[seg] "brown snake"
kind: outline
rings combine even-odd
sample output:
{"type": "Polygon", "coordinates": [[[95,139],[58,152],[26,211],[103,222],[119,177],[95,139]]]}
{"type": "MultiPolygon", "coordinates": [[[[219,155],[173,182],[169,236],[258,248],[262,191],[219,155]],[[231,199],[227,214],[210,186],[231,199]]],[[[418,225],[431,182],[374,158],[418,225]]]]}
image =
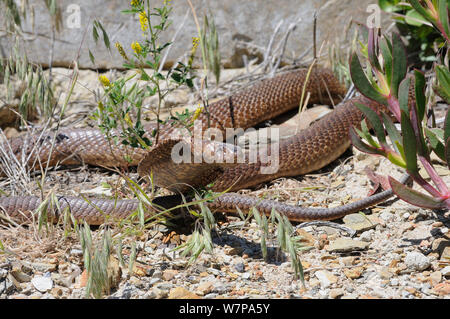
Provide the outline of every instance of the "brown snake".
{"type": "MultiPolygon", "coordinates": [[[[254,186],[281,176],[295,176],[307,173],[323,167],[338,158],[350,145],[348,133],[350,127],[359,125],[363,114],[356,108],[355,103],[361,103],[378,110],[383,107],[361,95],[342,103],[333,111],[307,129],[279,143],[279,170],[272,174],[260,174],[261,162],[237,164],[229,166],[214,166],[212,172],[205,176],[195,171],[200,181],[193,181],[190,185],[197,187],[215,180],[212,189],[217,192],[231,188],[233,191],[254,186]]],[[[17,138],[11,141],[12,150],[18,158],[31,153],[31,147],[37,143],[37,152],[31,155],[27,165],[31,168],[37,168],[38,158],[45,164],[48,160],[50,167],[59,164],[77,164],[82,163],[113,167],[122,167],[139,164],[138,171],[141,176],[157,172],[156,185],[169,188],[175,175],[183,177],[183,168],[168,170],[165,166],[169,161],[172,126],[166,125],[161,128],[160,143],[149,152],[124,146],[111,145],[102,133],[95,129],[60,129],[56,136],[52,133],[39,138],[32,136],[27,139],[17,138]],[[124,159],[124,155],[131,156],[131,164],[124,159]],[[53,139],[56,143],[50,155],[53,139]],[[29,149],[23,146],[30,145],[29,149]]],[[[229,97],[210,104],[208,112],[204,111],[198,118],[204,125],[217,128],[222,131],[226,128],[235,127],[248,128],[299,106],[307,71],[302,69],[279,75],[271,79],[264,80],[254,86],[229,97]]],[[[237,208],[246,211],[255,206],[261,213],[270,214],[273,208],[293,221],[322,220],[335,219],[383,201],[393,195],[390,190],[372,196],[358,202],[331,209],[297,207],[270,200],[264,200],[232,193],[227,193],[206,204],[213,210],[225,212],[236,212],[237,208]]],[[[90,204],[81,198],[63,196],[59,198],[60,208],[70,207],[71,214],[78,220],[84,220],[91,224],[102,224],[105,220],[105,216],[122,219],[130,215],[138,206],[138,200],[121,200],[93,199],[90,204]]],[[[345,94],[345,90],[328,70],[315,67],[306,86],[306,92],[311,92],[309,103],[334,103],[345,94]]],[[[13,219],[23,221],[38,207],[41,201],[38,197],[25,196],[21,197],[0,197],[0,206],[13,219]]],[[[180,203],[180,196],[174,195],[154,199],[154,204],[168,208],[180,203]]]]}

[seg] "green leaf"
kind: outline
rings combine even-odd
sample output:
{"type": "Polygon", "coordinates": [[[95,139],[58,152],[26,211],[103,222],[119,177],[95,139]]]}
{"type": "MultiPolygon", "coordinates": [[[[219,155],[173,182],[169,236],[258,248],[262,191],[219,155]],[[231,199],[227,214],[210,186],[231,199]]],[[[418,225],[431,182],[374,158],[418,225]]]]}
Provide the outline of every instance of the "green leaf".
{"type": "Polygon", "coordinates": [[[450,170],[450,138],[448,138],[446,142],[445,149],[445,157],[447,165],[449,168],[450,170]]]}
{"type": "Polygon", "coordinates": [[[450,35],[450,30],[448,13],[449,1],[447,0],[439,0],[438,7],[438,9],[439,19],[444,29],[444,31],[449,37],[450,35]]]}
{"type": "Polygon", "coordinates": [[[381,67],[377,56],[378,38],[378,34],[376,33],[374,28],[369,28],[369,35],[367,48],[368,50],[368,57],[370,62],[372,66],[373,67],[381,71],[381,67]]]}
{"type": "Polygon", "coordinates": [[[438,83],[434,88],[440,97],[444,99],[447,103],[450,103],[450,71],[444,66],[440,65],[436,65],[435,70],[438,83]]]}
{"type": "Polygon", "coordinates": [[[384,62],[384,67],[387,80],[388,83],[391,83],[392,75],[392,52],[390,44],[387,39],[384,37],[380,40],[379,44],[383,58],[384,62]]]}
{"type": "Polygon", "coordinates": [[[353,145],[358,149],[363,152],[370,154],[382,155],[382,152],[378,149],[364,143],[356,132],[354,127],[351,127],[349,131],[350,137],[351,140],[353,145]]]}
{"type": "Polygon", "coordinates": [[[426,99],[425,94],[425,86],[426,82],[425,78],[424,73],[419,70],[415,69],[414,71],[415,79],[414,83],[415,89],[415,94],[416,104],[418,111],[418,117],[421,122],[424,118],[425,112],[426,99]]]}
{"type": "Polygon", "coordinates": [[[425,133],[428,139],[430,145],[433,150],[438,157],[444,161],[446,161],[445,154],[445,148],[443,143],[441,142],[433,131],[425,127],[425,133]]]}
{"type": "Polygon", "coordinates": [[[412,9],[408,11],[405,16],[405,22],[410,25],[418,27],[422,26],[425,22],[423,16],[415,10],[413,9],[412,9]]]}
{"type": "Polygon", "coordinates": [[[93,38],[96,44],[98,41],[98,39],[99,37],[96,25],[96,21],[94,21],[93,30],[92,32],[93,38]]]}
{"type": "Polygon", "coordinates": [[[93,65],[94,64],[95,66],[95,58],[91,51],[89,49],[89,57],[93,65]]]}
{"type": "Polygon", "coordinates": [[[378,4],[383,11],[388,12],[395,12],[400,10],[401,8],[396,5],[401,1],[399,0],[379,0],[378,3],[378,4]]]}
{"type": "Polygon", "coordinates": [[[376,141],[375,141],[370,133],[369,129],[367,125],[367,119],[364,119],[361,123],[361,131],[357,130],[359,129],[355,127],[355,129],[358,134],[361,138],[366,140],[370,145],[378,149],[380,148],[380,144],[376,141]]]}
{"type": "Polygon", "coordinates": [[[399,151],[397,144],[401,142],[401,136],[390,117],[384,113],[380,114],[382,115],[384,126],[393,144],[394,148],[398,153],[399,151]]]}
{"type": "Polygon", "coordinates": [[[444,141],[447,141],[450,136],[450,109],[448,109],[445,117],[444,126],[444,138],[443,136],[444,141]]]}
{"type": "Polygon", "coordinates": [[[414,9],[423,17],[434,24],[435,21],[425,8],[420,4],[418,0],[409,0],[409,2],[414,9]]]}
{"type": "Polygon", "coordinates": [[[405,158],[407,165],[407,170],[410,172],[418,172],[417,159],[417,143],[413,128],[410,120],[407,114],[402,109],[401,114],[401,126],[403,138],[403,145],[405,154],[405,158]]]}
{"type": "Polygon", "coordinates": [[[391,83],[390,88],[391,86],[391,93],[394,97],[398,97],[398,88],[400,83],[405,77],[407,69],[407,61],[406,52],[404,47],[400,36],[396,33],[392,33],[392,47],[393,63],[391,83]]]}
{"type": "Polygon", "coordinates": [[[408,100],[409,96],[409,90],[411,82],[411,79],[408,77],[401,81],[399,88],[398,97],[398,98],[400,109],[406,113],[409,114],[408,100]]]}
{"type": "Polygon", "coordinates": [[[398,197],[407,202],[416,206],[433,209],[439,209],[444,207],[443,199],[434,198],[412,189],[404,185],[393,178],[389,175],[388,179],[391,187],[393,191],[398,197]]]}
{"type": "Polygon", "coordinates": [[[376,135],[378,139],[382,145],[386,145],[386,137],[385,132],[382,121],[381,120],[377,113],[369,107],[365,105],[359,103],[355,103],[356,107],[363,113],[370,123],[375,132],[376,135]]]}
{"type": "Polygon", "coordinates": [[[369,98],[382,104],[387,105],[387,99],[381,93],[376,90],[368,80],[365,74],[358,57],[356,53],[354,53],[351,58],[350,63],[350,71],[352,80],[356,88],[364,95],[369,98]]]}

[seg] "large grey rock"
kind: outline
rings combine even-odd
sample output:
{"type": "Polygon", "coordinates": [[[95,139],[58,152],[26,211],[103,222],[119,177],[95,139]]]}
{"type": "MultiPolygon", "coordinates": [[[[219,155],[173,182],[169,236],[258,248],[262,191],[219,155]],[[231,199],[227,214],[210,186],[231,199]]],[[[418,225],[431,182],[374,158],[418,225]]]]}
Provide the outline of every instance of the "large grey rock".
{"type": "MultiPolygon", "coordinates": [[[[283,19],[280,34],[284,33],[290,23],[301,20],[290,37],[285,53],[292,58],[297,57],[311,45],[313,37],[313,15],[320,8],[317,25],[318,45],[324,41],[332,41],[337,37],[343,37],[345,27],[352,18],[365,24],[371,13],[367,12],[369,4],[376,2],[372,0],[307,0],[303,1],[289,0],[250,0],[246,1],[234,0],[220,1],[192,0],[200,20],[204,13],[211,12],[215,19],[221,42],[222,63],[226,67],[239,67],[243,65],[242,56],[261,57],[278,23],[283,19]],[[244,44],[249,43],[251,47],[244,44]]],[[[31,3],[35,10],[34,25],[33,29],[31,14],[27,14],[27,19],[22,25],[28,40],[23,45],[31,61],[48,66],[51,57],[53,66],[69,66],[78,56],[79,68],[121,68],[122,59],[113,45],[117,40],[131,53],[130,44],[143,38],[137,17],[120,12],[129,6],[130,1],[114,0],[62,0],[57,2],[61,10],[62,27],[54,36],[55,40],[52,51],[52,22],[43,1],[35,1],[31,3]],[[112,57],[101,41],[96,45],[92,38],[92,23],[94,19],[100,20],[110,36],[112,49],[112,57]],[[94,53],[96,60],[95,66],[91,63],[88,52],[89,48],[94,53]]],[[[191,48],[192,37],[197,36],[197,30],[187,1],[172,1],[173,11],[171,18],[173,22],[168,31],[162,38],[161,42],[170,41],[186,14],[188,15],[184,25],[171,50],[167,61],[169,65],[191,48]]],[[[0,33],[0,54],[7,55],[13,42],[6,33],[0,33]]],[[[0,18],[0,30],[4,23],[3,14],[0,18]]],[[[160,6],[161,1],[152,1],[154,6],[160,6]]],[[[387,20],[387,16],[382,14],[383,20],[387,20]]]]}

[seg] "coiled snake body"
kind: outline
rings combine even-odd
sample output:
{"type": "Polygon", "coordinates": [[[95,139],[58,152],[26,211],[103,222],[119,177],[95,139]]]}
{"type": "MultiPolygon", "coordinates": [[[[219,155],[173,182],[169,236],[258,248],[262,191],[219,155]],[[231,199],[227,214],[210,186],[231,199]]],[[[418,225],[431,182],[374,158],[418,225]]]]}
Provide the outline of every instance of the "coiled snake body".
{"type": "MultiPolygon", "coordinates": [[[[338,105],[336,109],[308,128],[286,140],[282,140],[279,145],[279,170],[272,174],[260,174],[261,162],[237,164],[229,166],[215,166],[213,172],[208,171],[208,176],[195,170],[189,177],[192,186],[205,185],[205,176],[208,181],[215,180],[213,191],[236,190],[253,186],[283,176],[296,176],[316,170],[330,163],[340,156],[350,146],[349,128],[360,124],[363,115],[354,104],[361,103],[378,110],[383,107],[361,95],[338,105]],[[198,175],[200,181],[192,181],[192,175],[198,175]]],[[[166,125],[161,128],[160,143],[149,152],[124,146],[113,146],[98,129],[61,129],[56,136],[51,134],[40,138],[33,136],[26,141],[20,137],[11,141],[12,148],[18,158],[32,150],[24,150],[24,145],[32,145],[38,143],[37,152],[30,157],[29,166],[32,170],[36,165],[38,157],[43,164],[49,161],[49,165],[83,163],[115,167],[139,164],[138,171],[140,175],[158,172],[155,184],[170,188],[174,176],[184,172],[181,167],[175,175],[174,169],[165,169],[170,151],[172,126],[166,125]],[[124,155],[128,155],[132,162],[126,161],[124,155]],[[54,139],[53,152],[51,143],[54,139]]],[[[202,122],[204,127],[213,127],[222,131],[230,127],[248,128],[298,106],[304,88],[307,71],[300,69],[265,80],[250,88],[243,90],[239,93],[211,104],[207,110],[200,114],[198,120],[202,122]]],[[[270,214],[273,208],[290,219],[296,221],[335,219],[380,202],[391,196],[392,191],[385,191],[362,201],[330,209],[316,209],[288,205],[270,200],[263,200],[233,193],[223,194],[213,201],[205,203],[212,209],[224,212],[236,212],[237,208],[246,211],[255,206],[262,213],[270,214]]],[[[63,196],[59,198],[60,208],[70,207],[71,214],[78,220],[84,220],[91,224],[102,224],[107,216],[123,219],[138,208],[138,200],[121,200],[93,199],[90,204],[81,198],[63,196]]],[[[315,67],[306,86],[305,92],[310,92],[310,103],[335,103],[345,94],[345,90],[328,70],[315,67]]],[[[38,197],[26,196],[22,197],[0,197],[0,206],[13,219],[24,220],[38,207],[41,201],[38,197]]],[[[180,197],[176,195],[154,199],[154,204],[164,207],[171,207],[180,201],[180,197]]],[[[194,169],[202,169],[201,163],[194,169]]]]}

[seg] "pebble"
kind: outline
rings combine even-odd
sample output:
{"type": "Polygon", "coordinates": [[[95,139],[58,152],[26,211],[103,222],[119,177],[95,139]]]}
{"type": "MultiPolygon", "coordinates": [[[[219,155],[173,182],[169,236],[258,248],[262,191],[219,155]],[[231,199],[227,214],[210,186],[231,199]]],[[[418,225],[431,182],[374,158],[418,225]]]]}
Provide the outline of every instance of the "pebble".
{"type": "Polygon", "coordinates": [[[195,291],[200,295],[203,296],[208,294],[211,292],[212,292],[214,286],[212,282],[205,282],[201,284],[200,284],[195,291]]]}
{"type": "Polygon", "coordinates": [[[390,279],[394,274],[390,271],[388,267],[382,267],[379,272],[378,271],[380,277],[383,279],[390,279]]]}
{"type": "Polygon", "coordinates": [[[200,299],[200,297],[194,293],[191,292],[183,287],[177,287],[172,289],[171,289],[168,295],[168,299],[200,299]]]}
{"type": "Polygon", "coordinates": [[[420,270],[418,271],[424,270],[430,267],[431,263],[428,257],[427,257],[421,253],[417,252],[408,252],[405,258],[405,263],[408,268],[412,270],[420,270]]]}
{"type": "Polygon", "coordinates": [[[0,280],[6,278],[7,274],[8,276],[8,271],[5,269],[0,269],[0,280]]]}
{"type": "Polygon", "coordinates": [[[25,273],[18,269],[14,269],[11,271],[11,275],[19,282],[22,283],[26,282],[30,282],[32,278],[31,276],[25,273]]]}
{"type": "Polygon", "coordinates": [[[442,281],[442,273],[440,271],[436,271],[432,273],[431,273],[429,277],[432,285],[435,285],[442,281]]]}
{"type": "Polygon", "coordinates": [[[345,292],[344,291],[342,288],[337,288],[333,289],[330,289],[329,293],[329,297],[333,299],[335,299],[344,295],[345,292]]]}
{"type": "Polygon", "coordinates": [[[343,271],[344,273],[347,278],[351,279],[355,279],[360,278],[364,271],[364,268],[362,267],[353,267],[355,268],[345,269],[343,271]]]}
{"type": "Polygon", "coordinates": [[[377,220],[377,218],[371,215],[366,216],[358,213],[354,213],[356,214],[351,214],[344,217],[343,220],[346,226],[350,227],[351,228],[358,232],[363,232],[370,229],[375,228],[379,223],[377,220]]]}
{"type": "Polygon", "coordinates": [[[386,209],[381,212],[380,211],[379,217],[386,222],[389,222],[394,220],[395,216],[389,207],[388,209],[386,209]]]}
{"type": "Polygon", "coordinates": [[[40,263],[34,262],[36,263],[31,263],[31,267],[37,271],[44,273],[47,272],[52,272],[56,270],[57,266],[57,264],[41,263],[40,263]]]}
{"type": "Polygon", "coordinates": [[[450,277],[450,266],[447,266],[442,269],[441,270],[442,275],[446,277],[450,277]]]}
{"type": "Polygon", "coordinates": [[[244,263],[238,263],[234,265],[234,268],[237,272],[242,273],[245,271],[245,267],[244,263]]]}
{"type": "Polygon", "coordinates": [[[338,278],[328,271],[324,270],[320,270],[315,272],[315,276],[319,281],[322,288],[328,288],[333,284],[337,282],[338,278]]]}
{"type": "Polygon", "coordinates": [[[70,254],[70,255],[79,257],[83,256],[83,251],[80,249],[71,249],[70,254]]]}
{"type": "Polygon", "coordinates": [[[440,283],[433,287],[432,291],[434,291],[432,292],[438,295],[445,296],[446,296],[450,295],[450,280],[447,280],[447,281],[440,283]]]}
{"type": "Polygon", "coordinates": [[[53,287],[53,282],[50,276],[43,275],[45,276],[35,275],[31,281],[32,285],[39,291],[42,292],[46,292],[52,289],[53,287]]]}
{"type": "Polygon", "coordinates": [[[165,270],[162,275],[162,279],[165,281],[169,281],[173,279],[178,273],[178,271],[176,270],[165,270]]]}
{"type": "Polygon", "coordinates": [[[444,248],[441,255],[440,260],[446,261],[450,260],[450,246],[448,246],[444,248]]]}
{"type": "Polygon", "coordinates": [[[368,248],[369,244],[369,243],[357,240],[350,239],[344,238],[339,238],[334,241],[330,243],[327,249],[327,251],[332,252],[346,252],[358,250],[363,250],[368,248]]]}
{"type": "Polygon", "coordinates": [[[375,231],[373,230],[369,230],[367,231],[363,231],[365,232],[361,233],[360,237],[359,237],[361,241],[367,242],[371,242],[373,238],[375,231]]]}

